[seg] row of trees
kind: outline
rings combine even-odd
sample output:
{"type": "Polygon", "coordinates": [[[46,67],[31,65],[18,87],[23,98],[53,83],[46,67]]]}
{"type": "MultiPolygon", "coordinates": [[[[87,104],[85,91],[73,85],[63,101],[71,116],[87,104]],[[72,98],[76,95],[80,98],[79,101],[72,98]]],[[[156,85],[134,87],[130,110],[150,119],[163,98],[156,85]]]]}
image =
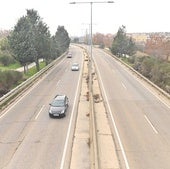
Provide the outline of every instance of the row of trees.
{"type": "MultiPolygon", "coordinates": [[[[38,14],[38,12],[32,9],[27,11],[26,15],[21,17],[15,25],[14,30],[10,31],[5,31],[5,35],[1,30],[0,35],[0,65],[7,66],[14,63],[18,63],[24,67],[24,74],[28,70],[26,66],[30,63],[35,62],[37,70],[38,72],[40,68],[39,63],[39,59],[42,58],[44,59],[46,64],[50,63],[50,62],[58,57],[66,51],[69,47],[70,43],[70,39],[67,32],[63,26],[58,26],[56,33],[52,37],[51,35],[48,26],[46,25],[38,14]]],[[[6,93],[22,81],[24,77],[22,73],[11,70],[9,71],[0,71],[0,97],[6,93]]]]}
{"type": "Polygon", "coordinates": [[[167,60],[168,61],[170,57],[170,39],[165,36],[166,35],[162,35],[158,33],[156,34],[151,34],[149,38],[147,39],[144,50],[147,54],[151,55],[163,60],[167,60]]]}
{"type": "Polygon", "coordinates": [[[106,48],[104,47],[109,48],[110,48],[112,44],[113,40],[113,35],[111,34],[106,34],[106,35],[99,33],[97,33],[93,35],[93,44],[95,45],[99,45],[100,48],[106,48]]]}
{"type": "MultiPolygon", "coordinates": [[[[133,55],[136,51],[136,47],[135,43],[132,39],[132,38],[127,36],[126,34],[126,30],[125,26],[121,26],[118,31],[116,35],[114,36],[111,34],[106,34],[106,35],[99,33],[94,34],[93,37],[93,45],[97,45],[101,48],[109,48],[113,54],[118,56],[125,55],[133,55]]],[[[89,37],[88,35],[85,39],[85,43],[87,43],[87,45],[89,41],[89,37]]]]}
{"type": "MultiPolygon", "coordinates": [[[[110,48],[113,54],[114,53],[116,55],[126,54],[133,55],[137,49],[138,50],[144,52],[149,55],[155,57],[159,59],[166,60],[170,60],[170,39],[168,38],[168,34],[164,33],[152,33],[148,34],[148,37],[145,43],[144,40],[142,43],[134,41],[133,40],[129,35],[126,35],[126,31],[125,26],[121,26],[123,27],[120,27],[116,35],[108,34],[104,35],[106,34],[97,33],[93,35],[93,44],[96,45],[97,45],[102,48],[110,48]]],[[[88,35],[85,39],[85,43],[88,43],[89,36],[88,35]]]]}
{"type": "Polygon", "coordinates": [[[10,47],[14,56],[17,61],[19,61],[22,66],[26,67],[28,63],[33,62],[37,63],[36,64],[37,70],[39,70],[39,58],[43,58],[46,62],[47,65],[51,60],[56,58],[68,49],[70,43],[70,39],[67,32],[64,27],[65,26],[58,26],[57,31],[54,36],[51,36],[48,26],[43,22],[37,11],[36,11],[32,9],[31,10],[27,10],[27,12],[26,16],[22,16],[18,21],[10,35],[8,39],[9,41],[10,47]]]}

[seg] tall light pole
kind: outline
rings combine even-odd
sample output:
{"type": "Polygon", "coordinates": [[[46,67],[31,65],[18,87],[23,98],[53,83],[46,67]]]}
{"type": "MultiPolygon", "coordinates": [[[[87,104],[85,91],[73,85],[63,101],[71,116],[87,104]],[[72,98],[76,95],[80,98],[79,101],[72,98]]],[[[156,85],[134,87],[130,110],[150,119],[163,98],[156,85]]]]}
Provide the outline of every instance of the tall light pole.
{"type": "MultiPolygon", "coordinates": [[[[89,65],[89,74],[88,72],[89,76],[89,96],[90,104],[91,114],[90,112],[91,121],[94,121],[94,109],[93,105],[92,92],[93,94],[92,87],[92,58],[93,60],[92,53],[92,48],[93,44],[92,39],[92,24],[93,26],[92,21],[93,23],[92,12],[93,12],[92,9],[93,3],[115,3],[112,1],[90,1],[88,2],[70,2],[70,4],[88,4],[86,3],[90,4],[90,14],[91,12],[90,19],[90,50],[89,65]]],[[[95,167],[95,169],[101,168],[99,166],[99,161],[96,154],[97,154],[97,150],[93,152],[94,154],[94,164],[91,165],[94,165],[93,168],[95,167]]],[[[92,137],[93,142],[97,142],[95,137],[93,136],[92,137]]],[[[92,135],[95,135],[95,132],[92,131],[93,134],[92,135]]],[[[93,128],[93,124],[92,122],[92,126],[93,128]]],[[[95,147],[94,144],[93,146],[95,147]]]]}
{"type": "Polygon", "coordinates": [[[88,1],[86,2],[70,2],[70,4],[90,4],[91,8],[90,23],[90,54],[91,58],[89,59],[92,59],[92,48],[93,44],[92,39],[92,28],[93,16],[92,18],[93,9],[92,11],[93,7],[92,9],[93,3],[114,3],[114,1],[88,1]]]}
{"type": "MultiPolygon", "coordinates": [[[[70,2],[70,4],[90,4],[91,8],[90,23],[90,55],[89,64],[91,65],[92,57],[92,48],[93,44],[92,37],[92,27],[93,23],[92,25],[93,19],[92,15],[93,11],[93,9],[92,11],[93,7],[92,9],[93,3],[114,3],[114,1],[88,1],[86,2],[70,2]]],[[[91,91],[91,85],[89,85],[90,89],[91,91]]],[[[91,66],[88,66],[90,67],[90,72],[91,70],[91,66]]],[[[90,79],[89,79],[90,81],[92,80],[90,79]]]]}

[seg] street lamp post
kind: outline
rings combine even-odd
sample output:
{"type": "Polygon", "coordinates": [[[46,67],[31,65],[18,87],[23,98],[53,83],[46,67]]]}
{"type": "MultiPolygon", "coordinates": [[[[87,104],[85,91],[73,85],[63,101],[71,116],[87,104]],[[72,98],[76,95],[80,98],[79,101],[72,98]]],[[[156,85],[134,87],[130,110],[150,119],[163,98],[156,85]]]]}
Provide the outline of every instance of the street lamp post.
{"type": "MultiPolygon", "coordinates": [[[[92,21],[93,23],[92,12],[93,12],[92,9],[93,3],[115,3],[112,1],[90,1],[88,2],[70,2],[70,4],[86,4],[84,3],[88,4],[86,3],[90,4],[90,8],[91,6],[90,11],[91,15],[90,16],[90,50],[89,65],[89,74],[88,72],[89,76],[89,98],[90,102],[91,114],[92,121],[94,121],[94,113],[92,94],[92,58],[93,60],[92,53],[92,48],[93,44],[92,39],[92,21]]],[[[94,153],[94,165],[95,166],[91,167],[97,169],[100,168],[98,159],[96,154],[98,153],[96,151],[92,153],[94,153]]],[[[98,142],[95,140],[95,136],[93,142],[98,142]]],[[[95,135],[95,134],[92,130],[93,135],[95,135]]]]}
{"type": "MultiPolygon", "coordinates": [[[[88,1],[86,2],[70,2],[70,4],[90,4],[91,8],[90,23],[90,55],[89,64],[91,65],[92,57],[92,48],[93,44],[92,37],[92,28],[93,16],[92,18],[93,9],[92,11],[93,7],[92,9],[93,3],[114,3],[114,1],[88,1]]],[[[91,91],[91,85],[89,85],[90,89],[91,91]]],[[[90,72],[91,70],[91,66],[88,66],[90,67],[90,72]]],[[[90,80],[91,82],[91,79],[90,80]]]]}
{"type": "Polygon", "coordinates": [[[92,12],[93,7],[92,9],[93,3],[114,3],[114,1],[88,1],[90,2],[86,1],[88,2],[70,2],[70,4],[88,4],[86,3],[90,4],[91,8],[90,24],[90,50],[91,60],[92,58],[92,48],[93,44],[92,39],[92,24],[93,20],[92,22],[93,19],[92,14],[93,10],[92,12]]]}

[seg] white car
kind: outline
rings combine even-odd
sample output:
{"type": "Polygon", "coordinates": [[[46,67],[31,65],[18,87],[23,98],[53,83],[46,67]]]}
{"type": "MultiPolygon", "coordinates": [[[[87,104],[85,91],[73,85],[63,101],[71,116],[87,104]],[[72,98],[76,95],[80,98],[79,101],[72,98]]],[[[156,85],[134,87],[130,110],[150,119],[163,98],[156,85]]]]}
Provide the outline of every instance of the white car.
{"type": "Polygon", "coordinates": [[[77,63],[73,63],[71,69],[73,71],[78,71],[79,69],[79,64],[77,63]]]}

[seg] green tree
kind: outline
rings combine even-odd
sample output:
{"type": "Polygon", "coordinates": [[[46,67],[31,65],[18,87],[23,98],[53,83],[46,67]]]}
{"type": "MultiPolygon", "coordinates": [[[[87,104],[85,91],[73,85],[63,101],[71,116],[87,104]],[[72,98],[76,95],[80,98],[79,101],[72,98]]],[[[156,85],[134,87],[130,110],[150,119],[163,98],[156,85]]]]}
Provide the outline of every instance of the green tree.
{"type": "Polygon", "coordinates": [[[50,55],[50,44],[51,46],[50,40],[51,36],[47,26],[42,20],[38,14],[38,12],[32,9],[28,10],[27,11],[27,15],[20,18],[9,38],[10,44],[11,47],[14,53],[16,58],[24,67],[25,73],[27,64],[34,61],[36,64],[37,71],[39,71],[40,67],[39,66],[39,58],[43,58],[46,59],[46,63],[47,65],[50,55]]]}
{"type": "Polygon", "coordinates": [[[135,53],[135,48],[136,50],[135,44],[132,39],[132,38],[127,37],[126,35],[126,31],[125,26],[121,26],[123,27],[120,27],[112,43],[112,47],[110,49],[113,54],[118,56],[122,56],[123,54],[132,55],[135,53]]]}
{"type": "Polygon", "coordinates": [[[38,40],[39,36],[38,32],[39,34],[38,29],[38,24],[40,23],[41,19],[39,15],[38,16],[38,12],[33,9],[29,9],[31,10],[27,10],[27,15],[28,21],[30,24],[30,31],[31,35],[30,33],[31,37],[30,35],[32,42],[32,44],[30,44],[32,49],[33,49],[35,50],[31,52],[33,52],[34,61],[36,64],[37,71],[39,71],[40,67],[39,66],[39,59],[38,52],[37,43],[41,42],[39,41],[38,40]]]}
{"type": "Polygon", "coordinates": [[[45,59],[46,63],[46,65],[47,65],[50,59],[51,55],[51,36],[49,30],[49,29],[46,24],[41,21],[40,21],[37,27],[37,33],[36,46],[38,57],[39,58],[41,58],[45,59]]]}
{"type": "Polygon", "coordinates": [[[130,56],[134,55],[136,52],[136,47],[135,43],[132,38],[131,36],[129,39],[128,37],[127,44],[127,50],[126,54],[130,56]]]}
{"type": "Polygon", "coordinates": [[[142,60],[140,72],[146,77],[150,79],[151,79],[152,75],[152,70],[155,64],[155,59],[151,57],[144,57],[143,62],[142,60]]]}
{"type": "Polygon", "coordinates": [[[154,67],[152,69],[152,76],[151,80],[159,86],[165,90],[170,93],[170,63],[168,62],[162,61],[158,61],[158,59],[155,63],[154,67]]]}
{"type": "Polygon", "coordinates": [[[15,59],[20,62],[21,65],[24,66],[24,72],[26,72],[26,68],[27,64],[34,61],[34,54],[36,53],[35,48],[33,44],[32,34],[33,34],[31,30],[31,25],[26,16],[24,16],[20,18],[15,26],[13,31],[9,37],[9,43],[13,52],[15,56],[15,59]]]}
{"type": "Polygon", "coordinates": [[[57,58],[60,54],[58,47],[58,43],[55,39],[55,36],[53,36],[50,41],[50,47],[51,47],[50,51],[51,49],[50,54],[51,54],[50,58],[53,59],[53,60],[57,58]]]}
{"type": "Polygon", "coordinates": [[[20,62],[24,67],[25,73],[27,64],[31,62],[35,62],[36,64],[37,71],[39,71],[39,59],[41,58],[45,59],[47,65],[50,61],[50,59],[54,59],[63,53],[67,50],[70,44],[70,39],[67,32],[64,28],[64,26],[59,26],[57,30],[57,31],[53,37],[51,37],[49,30],[47,26],[42,20],[38,14],[38,12],[32,9],[28,10],[27,11],[27,15],[20,18],[16,25],[15,25],[14,29],[9,37],[9,40],[11,48],[15,56],[16,60],[20,62]]]}
{"type": "Polygon", "coordinates": [[[60,55],[65,52],[68,48],[70,44],[70,39],[68,33],[65,29],[64,26],[58,26],[57,31],[55,34],[54,39],[54,40],[56,44],[60,55]]]}

